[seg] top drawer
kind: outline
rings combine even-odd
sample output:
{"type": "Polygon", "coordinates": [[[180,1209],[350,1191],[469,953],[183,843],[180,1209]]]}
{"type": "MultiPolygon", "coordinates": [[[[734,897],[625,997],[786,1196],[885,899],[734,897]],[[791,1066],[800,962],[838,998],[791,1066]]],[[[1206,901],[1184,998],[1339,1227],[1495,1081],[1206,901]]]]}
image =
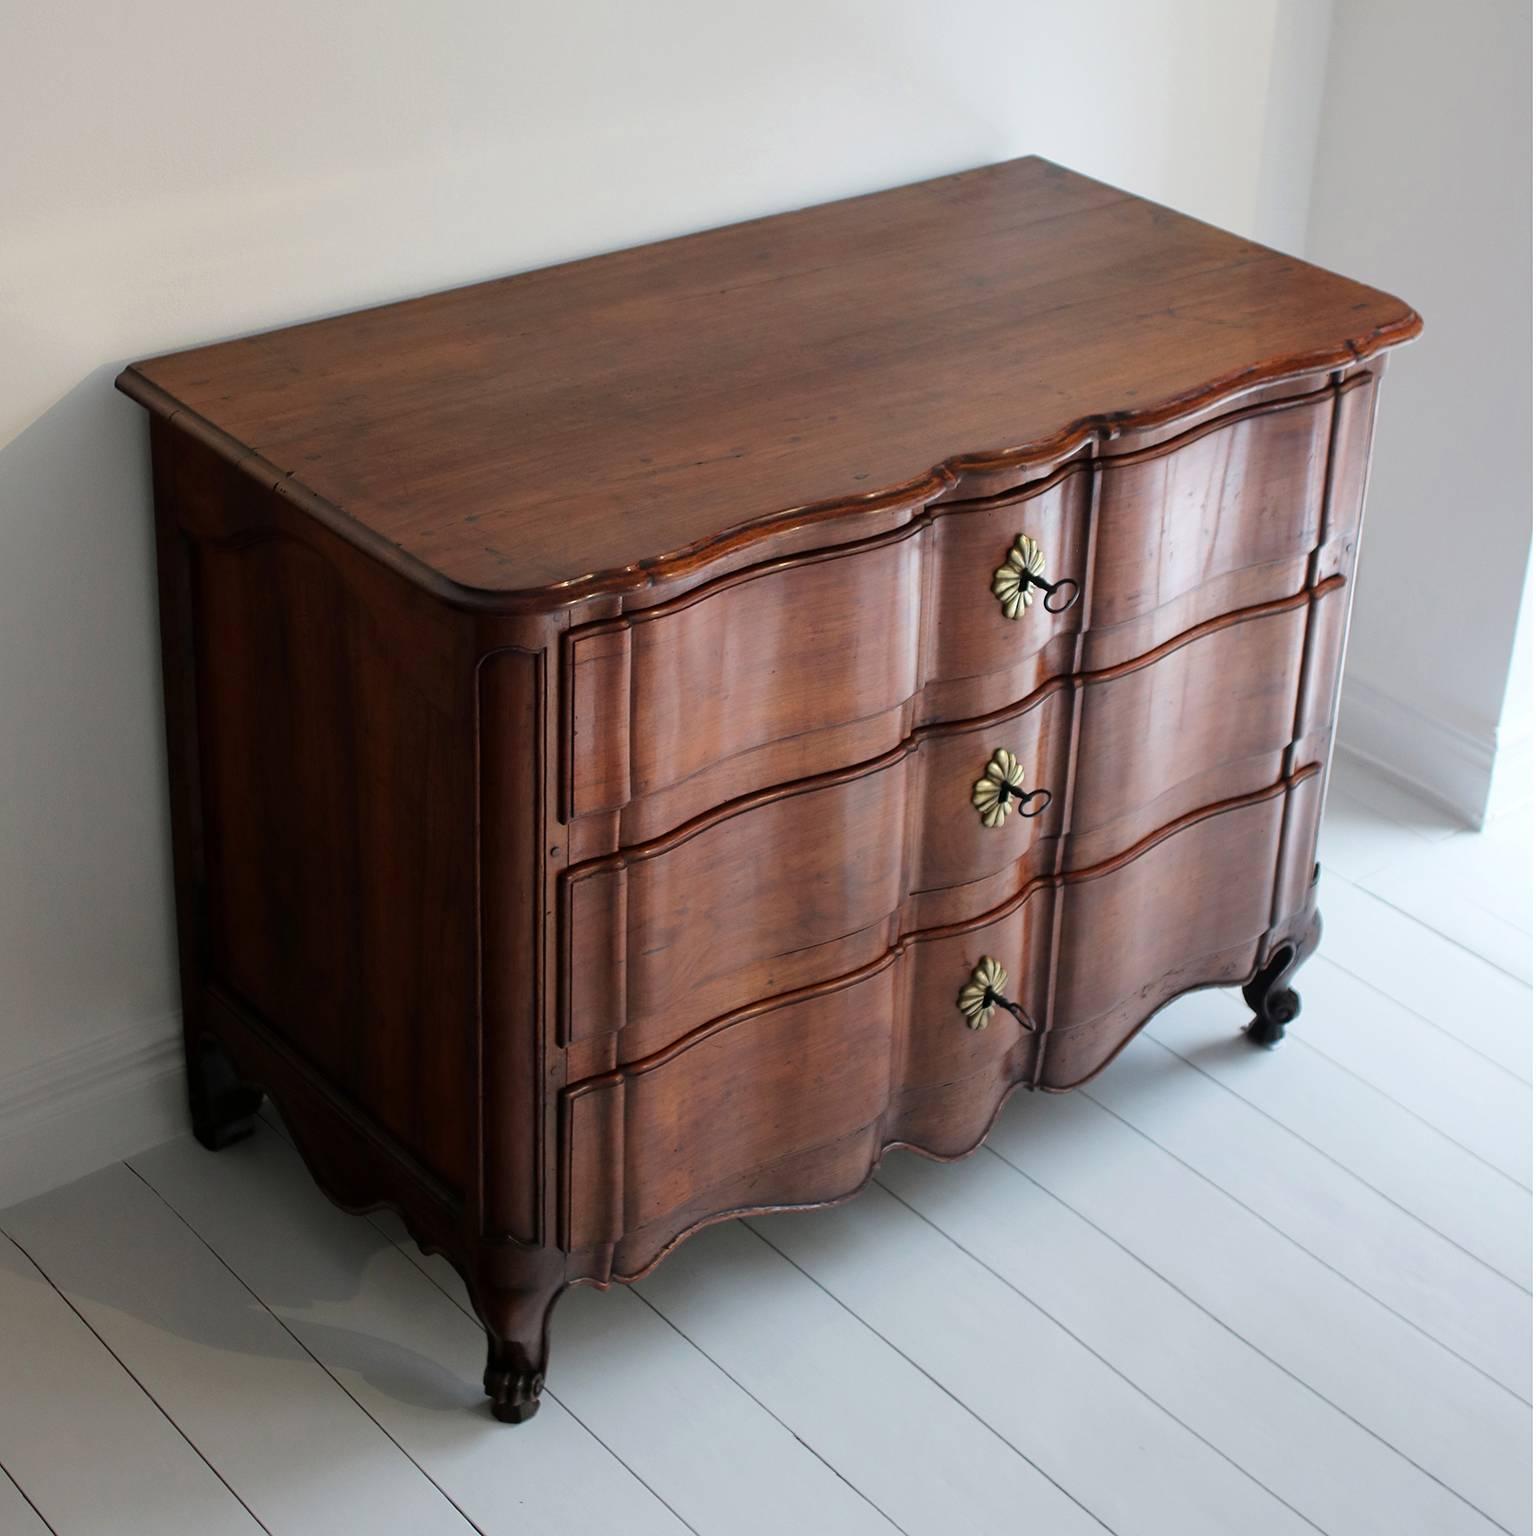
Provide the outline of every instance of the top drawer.
{"type": "Polygon", "coordinates": [[[1119,664],[1223,612],[1292,594],[1305,584],[1311,552],[1339,530],[1323,528],[1329,437],[1337,397],[1341,433],[1366,437],[1370,388],[1329,389],[1217,419],[1173,440],[1118,458],[1079,458],[1023,492],[987,501],[936,506],[896,534],[740,571],[660,605],[570,631],[564,653],[567,714],[564,805],[567,817],[617,811],[619,844],[656,836],[719,804],[762,788],[865,761],[899,745],[918,723],[976,717],[1019,700],[1053,676],[1119,664]],[[1050,613],[1039,589],[1011,615],[994,591],[994,577],[1022,534],[1041,552],[1042,579],[1080,582],[1082,598],[1063,612],[1050,613]]]}

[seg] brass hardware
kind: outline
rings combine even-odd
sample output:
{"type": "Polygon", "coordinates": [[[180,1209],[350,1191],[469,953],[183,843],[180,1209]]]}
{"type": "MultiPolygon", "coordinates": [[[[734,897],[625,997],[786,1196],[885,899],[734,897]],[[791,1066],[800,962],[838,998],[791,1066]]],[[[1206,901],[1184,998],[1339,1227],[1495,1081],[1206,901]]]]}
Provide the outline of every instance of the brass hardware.
{"type": "Polygon", "coordinates": [[[1033,601],[1033,590],[1038,587],[1046,594],[1042,604],[1048,613],[1060,613],[1072,607],[1080,596],[1080,584],[1072,578],[1063,578],[1051,583],[1044,578],[1045,556],[1039,544],[1027,534],[1020,533],[1009,552],[1006,563],[993,573],[991,591],[999,600],[1007,619],[1016,620],[1033,601]],[[1053,599],[1067,588],[1071,590],[1063,602],[1053,604],[1053,599]]]}
{"type": "Polygon", "coordinates": [[[992,828],[1001,825],[1012,811],[1014,799],[1018,800],[1021,817],[1032,818],[1047,809],[1053,797],[1047,789],[1022,790],[1023,768],[1013,753],[1000,747],[993,754],[986,767],[984,777],[974,783],[971,799],[985,826],[992,828]],[[1034,800],[1043,800],[1033,809],[1026,809],[1034,800]]]}
{"type": "Polygon", "coordinates": [[[981,1029],[987,1027],[997,998],[998,989],[1006,985],[1007,973],[999,963],[989,957],[982,957],[959,994],[958,1005],[971,1029],[981,1029]]]}
{"type": "Polygon", "coordinates": [[[1033,1033],[1037,1027],[1034,1022],[1020,1006],[1007,1000],[1002,994],[1008,980],[1006,970],[994,958],[983,956],[958,996],[958,1005],[970,1029],[977,1030],[986,1028],[994,1008],[1000,1006],[1011,1015],[1025,1031],[1033,1033]]]}

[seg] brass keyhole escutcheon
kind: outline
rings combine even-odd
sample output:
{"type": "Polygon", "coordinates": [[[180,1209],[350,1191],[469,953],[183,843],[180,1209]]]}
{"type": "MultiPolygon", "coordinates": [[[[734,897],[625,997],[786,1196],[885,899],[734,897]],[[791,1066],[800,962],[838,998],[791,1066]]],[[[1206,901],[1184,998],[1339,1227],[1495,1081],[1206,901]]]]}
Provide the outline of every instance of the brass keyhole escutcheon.
{"type": "Polygon", "coordinates": [[[1003,825],[1017,801],[1021,818],[1032,818],[1047,809],[1052,800],[1051,792],[1043,788],[1023,790],[1024,770],[1016,756],[1005,748],[997,748],[986,766],[983,777],[973,784],[971,800],[985,827],[994,828],[1003,825]]]}
{"type": "Polygon", "coordinates": [[[1008,1000],[1003,994],[1008,982],[1007,972],[997,960],[983,955],[960,992],[957,1002],[969,1028],[977,1031],[987,1027],[994,1009],[1000,1007],[1010,1014],[1025,1032],[1035,1033],[1038,1027],[1021,1006],[1008,1000]]]}
{"type": "Polygon", "coordinates": [[[1044,575],[1046,560],[1042,546],[1027,534],[1021,532],[1016,538],[1004,564],[993,573],[991,589],[1009,620],[1017,620],[1026,608],[1032,605],[1034,590],[1038,588],[1044,593],[1043,606],[1050,614],[1064,612],[1076,603],[1080,594],[1080,584],[1070,577],[1049,582],[1044,575]]]}

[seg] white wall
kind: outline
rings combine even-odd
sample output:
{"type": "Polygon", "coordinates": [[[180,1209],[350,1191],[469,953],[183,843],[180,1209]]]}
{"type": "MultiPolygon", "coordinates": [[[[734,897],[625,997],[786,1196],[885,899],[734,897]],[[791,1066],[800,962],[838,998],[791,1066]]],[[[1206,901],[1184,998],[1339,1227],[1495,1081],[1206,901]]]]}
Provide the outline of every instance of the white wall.
{"type": "Polygon", "coordinates": [[[1527,0],[1336,0],[1307,250],[1309,258],[1397,293],[1422,312],[1424,338],[1393,360],[1382,401],[1348,662],[1339,744],[1390,767],[1475,823],[1482,818],[1492,774],[1531,535],[1531,10],[1527,0]]]}
{"type": "Polygon", "coordinates": [[[1536,640],[1531,625],[1532,582],[1528,563],[1514,635],[1509,673],[1497,730],[1497,753],[1486,805],[1487,817],[1492,818],[1523,809],[1531,804],[1536,774],[1536,654],[1532,654],[1536,640]]]}
{"type": "Polygon", "coordinates": [[[775,5],[568,0],[562,6],[481,0],[442,6],[270,0],[255,15],[191,0],[101,5],[8,6],[0,62],[0,603],[0,1189],[64,1176],[156,1133],[174,1111],[174,979],[144,419],[109,387],[122,361],[165,350],[1034,151],[1242,232],[1298,248],[1322,82],[1328,5],[1188,0],[1069,6],[1054,0],[778,0],[775,5]],[[94,1138],[74,1139],[81,1107],[94,1138]],[[20,1129],[32,1150],[18,1175],[20,1129]]]}

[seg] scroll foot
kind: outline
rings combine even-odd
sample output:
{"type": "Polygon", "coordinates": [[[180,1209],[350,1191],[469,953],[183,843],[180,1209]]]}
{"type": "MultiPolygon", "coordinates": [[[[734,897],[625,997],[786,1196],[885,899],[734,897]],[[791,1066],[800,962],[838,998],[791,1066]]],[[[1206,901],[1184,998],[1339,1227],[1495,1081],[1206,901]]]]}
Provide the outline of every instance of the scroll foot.
{"type": "Polygon", "coordinates": [[[542,1374],[513,1363],[501,1362],[497,1343],[492,1340],[489,1351],[490,1359],[484,1377],[484,1385],[493,1416],[500,1422],[516,1424],[525,1422],[537,1414],[544,1382],[542,1374]]]}
{"type": "Polygon", "coordinates": [[[1285,1037],[1286,1029],[1301,1013],[1301,1002],[1297,992],[1288,984],[1300,966],[1317,947],[1321,934],[1321,919],[1315,911],[1300,941],[1283,944],[1242,990],[1243,998],[1255,1015],[1246,1028],[1247,1037],[1256,1045],[1273,1050],[1285,1037]]]}
{"type": "Polygon", "coordinates": [[[487,1353],[484,1386],[493,1416],[500,1422],[514,1424],[524,1423],[537,1413],[544,1385],[549,1349],[548,1326],[551,1309],[565,1287],[558,1270],[541,1278],[531,1274],[525,1276],[527,1289],[485,1287],[475,1295],[476,1309],[486,1327],[487,1353]]]}

